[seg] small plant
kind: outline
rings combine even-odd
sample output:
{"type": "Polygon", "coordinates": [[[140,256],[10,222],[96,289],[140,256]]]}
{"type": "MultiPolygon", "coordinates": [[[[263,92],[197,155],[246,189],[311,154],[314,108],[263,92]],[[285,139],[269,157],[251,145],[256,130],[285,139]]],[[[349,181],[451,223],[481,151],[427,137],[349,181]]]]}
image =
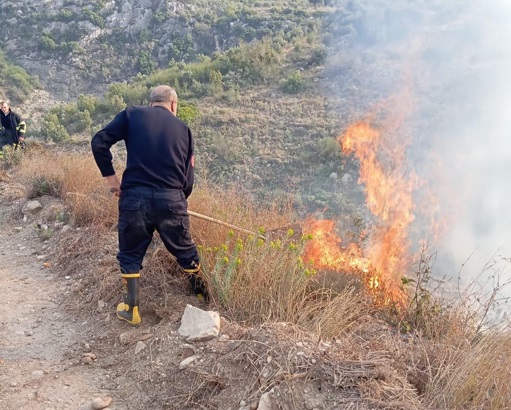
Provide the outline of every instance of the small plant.
{"type": "Polygon", "coordinates": [[[49,195],[53,196],[58,197],[60,192],[60,188],[53,182],[43,177],[36,177],[32,182],[31,191],[30,189],[29,197],[34,198],[49,195]]]}
{"type": "Polygon", "coordinates": [[[20,149],[16,149],[14,148],[16,147],[7,145],[8,146],[4,146],[2,150],[1,150],[4,162],[4,166],[7,168],[11,168],[16,166],[20,164],[22,159],[23,152],[24,151],[20,149]]]}
{"type": "Polygon", "coordinates": [[[284,82],[283,87],[283,91],[290,94],[296,94],[302,91],[305,87],[305,83],[301,74],[299,71],[296,71],[284,82]]]}
{"type": "Polygon", "coordinates": [[[35,224],[34,228],[39,238],[44,241],[51,239],[54,233],[53,230],[46,225],[44,224],[35,224]]]}
{"type": "Polygon", "coordinates": [[[67,224],[69,223],[71,218],[69,213],[65,211],[60,211],[56,213],[55,217],[56,221],[61,223],[63,224],[67,224]]]}
{"type": "MultiPolygon", "coordinates": [[[[308,284],[313,278],[315,272],[303,263],[301,256],[304,244],[308,240],[305,236],[297,241],[290,240],[289,232],[286,239],[264,240],[260,236],[250,235],[245,238],[235,237],[234,232],[230,232],[225,242],[219,246],[211,247],[200,247],[205,273],[212,287],[214,296],[222,306],[234,316],[242,320],[248,320],[259,323],[271,317],[276,320],[296,322],[300,316],[299,301],[303,301],[307,294],[308,284]]],[[[265,230],[259,227],[258,234],[262,235],[265,230]]]]}
{"type": "Polygon", "coordinates": [[[420,256],[415,278],[402,277],[401,282],[401,289],[406,295],[410,295],[409,301],[401,312],[402,318],[400,322],[400,327],[403,332],[419,331],[428,337],[433,337],[438,336],[438,328],[434,325],[441,320],[441,315],[446,312],[440,301],[433,297],[429,284],[431,277],[431,256],[426,256],[424,249],[420,256]]]}
{"type": "Polygon", "coordinates": [[[178,110],[177,114],[178,118],[184,122],[192,128],[198,116],[199,112],[197,107],[195,104],[182,101],[178,106],[178,110]]]}

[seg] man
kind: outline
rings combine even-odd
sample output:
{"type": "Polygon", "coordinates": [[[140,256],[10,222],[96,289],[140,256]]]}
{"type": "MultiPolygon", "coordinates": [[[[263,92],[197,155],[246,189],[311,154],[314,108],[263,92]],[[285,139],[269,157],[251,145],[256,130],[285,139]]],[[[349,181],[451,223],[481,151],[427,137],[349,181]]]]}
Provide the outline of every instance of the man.
{"type": "Polygon", "coordinates": [[[191,131],[188,126],[177,118],[177,93],[170,87],[161,84],[150,93],[150,107],[133,106],[127,108],[121,112],[104,128],[93,137],[91,145],[95,160],[102,175],[106,180],[111,192],[120,197],[118,229],[119,251],[117,257],[120,265],[124,291],[123,300],[117,307],[117,317],[134,325],[140,323],[138,294],[140,273],[142,262],[155,230],[159,233],[162,240],[168,251],[175,256],[179,265],[187,275],[196,294],[205,296],[205,287],[199,276],[200,264],[197,248],[191,238],[189,230],[189,217],[187,211],[187,199],[191,193],[194,181],[194,143],[191,131]],[[120,184],[112,163],[111,146],[121,140],[125,141],[127,152],[127,164],[120,184]]]}
{"type": "Polygon", "coordinates": [[[25,145],[24,144],[26,128],[26,124],[19,115],[13,112],[6,101],[0,101],[0,117],[2,128],[2,132],[0,136],[0,156],[3,157],[3,148],[8,145],[16,147],[25,145]]]}

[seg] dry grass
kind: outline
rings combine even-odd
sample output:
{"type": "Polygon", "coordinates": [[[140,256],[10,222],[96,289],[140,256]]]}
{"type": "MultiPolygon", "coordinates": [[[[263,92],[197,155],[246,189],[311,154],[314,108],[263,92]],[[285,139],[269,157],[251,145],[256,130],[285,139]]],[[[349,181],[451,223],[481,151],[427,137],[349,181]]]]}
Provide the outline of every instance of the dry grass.
{"type": "MultiPolygon", "coordinates": [[[[262,229],[263,234],[268,230],[274,230],[291,225],[294,220],[293,212],[290,203],[274,203],[264,209],[254,207],[255,200],[250,193],[246,191],[240,186],[234,186],[229,189],[221,188],[211,183],[204,177],[189,199],[189,209],[198,213],[256,232],[262,229]]],[[[198,244],[210,246],[216,246],[222,244],[226,239],[231,229],[217,224],[192,217],[192,233],[198,244]]]]}
{"type": "MultiPolygon", "coordinates": [[[[345,354],[361,358],[358,363],[330,362],[319,370],[317,366],[308,368],[308,377],[330,374],[329,379],[351,374],[356,386],[377,409],[387,403],[392,408],[478,409],[508,409],[511,401],[511,339],[508,332],[494,330],[484,332],[479,324],[481,319],[467,308],[465,301],[446,306],[422,288],[399,323],[398,312],[389,312],[375,307],[358,282],[329,281],[303,264],[300,254],[306,240],[293,232],[263,241],[254,236],[233,232],[228,228],[198,219],[192,219],[193,236],[200,246],[205,277],[212,293],[213,303],[226,317],[245,323],[289,322],[317,335],[319,340],[340,338],[353,350],[345,354]],[[360,322],[375,312],[393,316],[393,327],[385,327],[368,334],[355,330],[360,322]],[[404,337],[397,332],[406,321],[412,336],[404,337]],[[388,373],[390,356],[398,373],[388,373]],[[385,360],[376,360],[380,353],[385,360]]],[[[80,235],[63,237],[60,242],[59,261],[67,275],[86,274],[75,290],[82,295],[82,300],[94,308],[100,299],[114,305],[120,286],[115,273],[117,269],[115,231],[117,201],[109,195],[90,155],[58,154],[46,150],[22,158],[21,166],[13,170],[15,180],[25,183],[31,196],[38,195],[45,189],[64,200],[69,209],[73,223],[85,225],[80,235]]],[[[250,230],[262,232],[295,224],[289,204],[273,204],[268,208],[255,207],[249,195],[235,187],[226,191],[207,183],[198,186],[190,199],[190,209],[250,230]]],[[[156,238],[144,261],[141,298],[144,311],[166,316],[176,309],[175,288],[184,284],[175,261],[156,238]]]]}
{"type": "Polygon", "coordinates": [[[79,225],[96,224],[102,224],[109,227],[116,223],[117,203],[113,197],[108,194],[108,190],[91,156],[78,153],[62,153],[39,146],[37,150],[28,152],[22,159],[20,167],[16,169],[16,179],[21,180],[29,187],[28,196],[32,198],[44,195],[49,195],[60,197],[69,207],[74,223],[79,225]]]}
{"type": "Polygon", "coordinates": [[[511,373],[511,334],[507,333],[491,333],[483,336],[471,345],[460,348],[444,360],[439,366],[427,389],[425,400],[434,408],[459,409],[507,409],[511,404],[511,387],[509,380],[511,373]]]}

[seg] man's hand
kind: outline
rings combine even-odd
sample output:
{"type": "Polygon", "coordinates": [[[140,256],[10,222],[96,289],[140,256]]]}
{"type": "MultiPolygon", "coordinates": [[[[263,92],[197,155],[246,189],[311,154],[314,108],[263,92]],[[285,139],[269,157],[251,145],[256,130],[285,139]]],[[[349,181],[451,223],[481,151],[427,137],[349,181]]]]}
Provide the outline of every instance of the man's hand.
{"type": "Polygon", "coordinates": [[[110,192],[114,194],[116,197],[120,197],[121,194],[120,183],[119,179],[118,179],[116,174],[113,175],[105,177],[107,183],[110,189],[110,192]]]}
{"type": "Polygon", "coordinates": [[[20,135],[19,137],[19,141],[22,142],[26,141],[25,140],[24,136],[20,135]]]}

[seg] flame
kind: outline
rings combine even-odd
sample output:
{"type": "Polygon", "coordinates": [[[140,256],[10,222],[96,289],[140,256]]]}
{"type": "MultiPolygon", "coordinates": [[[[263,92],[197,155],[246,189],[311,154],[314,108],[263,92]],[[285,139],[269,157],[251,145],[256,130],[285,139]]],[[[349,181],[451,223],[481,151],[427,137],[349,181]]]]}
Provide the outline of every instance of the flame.
{"type": "Polygon", "coordinates": [[[412,194],[419,181],[413,170],[408,169],[406,155],[407,140],[398,127],[388,127],[385,132],[381,132],[365,120],[351,125],[338,139],[344,155],[354,155],[358,160],[360,167],[359,183],[365,186],[367,208],[376,218],[377,223],[368,236],[368,243],[363,252],[358,245],[351,243],[344,247],[341,246],[342,240],[335,232],[335,223],[329,220],[319,221],[309,221],[304,229],[313,235],[313,239],[305,254],[305,259],[318,268],[329,269],[347,273],[356,271],[366,278],[366,284],[369,289],[375,290],[385,285],[388,296],[392,301],[405,296],[399,289],[401,281],[411,263],[410,250],[410,242],[408,235],[410,225],[414,219],[414,206],[412,194]]]}
{"type": "MultiPolygon", "coordinates": [[[[367,287],[378,299],[382,300],[382,297],[379,292],[382,291],[380,275],[374,269],[371,265],[370,260],[363,256],[363,250],[355,243],[350,243],[344,247],[341,245],[342,240],[336,233],[336,228],[334,220],[318,220],[310,218],[305,223],[303,227],[303,232],[312,236],[312,240],[307,245],[304,252],[304,260],[313,265],[316,269],[333,270],[345,274],[359,274],[367,287]]],[[[383,304],[392,301],[388,294],[383,296],[383,304]]]]}
{"type": "Polygon", "coordinates": [[[395,287],[400,284],[401,279],[410,263],[408,229],[414,218],[413,212],[414,206],[412,195],[414,188],[417,184],[417,178],[413,170],[407,170],[406,146],[397,131],[384,133],[378,131],[366,122],[360,122],[349,127],[343,136],[339,138],[344,154],[354,154],[360,162],[360,174],[359,183],[365,186],[367,206],[373,215],[377,217],[378,224],[371,234],[367,257],[377,272],[395,287]]]}
{"type": "Polygon", "coordinates": [[[312,234],[312,240],[305,249],[304,256],[305,261],[312,262],[317,269],[333,269],[346,273],[354,270],[367,271],[369,268],[369,261],[363,257],[362,250],[355,243],[351,243],[345,248],[341,248],[341,239],[335,232],[335,222],[332,220],[320,220],[310,219],[305,222],[303,229],[304,233],[312,234]]]}

